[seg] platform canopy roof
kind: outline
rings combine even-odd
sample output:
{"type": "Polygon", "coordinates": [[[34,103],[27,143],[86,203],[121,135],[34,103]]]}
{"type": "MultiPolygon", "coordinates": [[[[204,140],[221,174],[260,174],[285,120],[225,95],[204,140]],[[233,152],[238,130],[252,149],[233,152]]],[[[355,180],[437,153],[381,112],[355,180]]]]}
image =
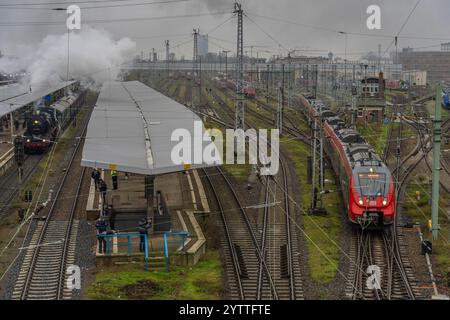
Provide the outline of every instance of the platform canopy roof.
{"type": "Polygon", "coordinates": [[[44,86],[40,87],[32,88],[32,92],[29,92],[0,102],[0,117],[1,117],[17,110],[29,104],[39,100],[42,98],[59,90],[69,86],[75,83],[77,81],[70,81],[66,82],[62,82],[57,85],[53,86],[44,86]]]}
{"type": "Polygon", "coordinates": [[[81,166],[114,170],[145,175],[157,175],[211,166],[216,164],[203,162],[201,155],[199,161],[194,162],[194,139],[198,140],[197,147],[216,146],[209,141],[200,140],[205,132],[203,124],[198,116],[183,105],[175,101],[138,81],[129,82],[108,82],[103,85],[96,105],[91,116],[87,131],[84,145],[81,166]],[[176,163],[171,156],[173,148],[179,144],[179,140],[171,141],[172,135],[179,128],[190,135],[191,146],[188,150],[192,156],[191,161],[176,163]]]}

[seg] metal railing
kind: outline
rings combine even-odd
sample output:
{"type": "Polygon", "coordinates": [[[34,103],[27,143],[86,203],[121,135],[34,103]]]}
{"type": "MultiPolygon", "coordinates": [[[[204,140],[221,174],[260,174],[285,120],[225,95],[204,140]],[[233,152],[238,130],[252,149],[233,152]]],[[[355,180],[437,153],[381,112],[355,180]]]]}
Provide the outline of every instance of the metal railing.
{"type": "MultiPolygon", "coordinates": [[[[127,233],[123,234],[98,234],[97,237],[100,238],[104,238],[106,243],[105,248],[105,256],[112,256],[114,249],[112,251],[110,247],[115,246],[119,249],[119,247],[126,247],[126,252],[128,256],[131,256],[133,252],[133,239],[138,239],[141,243],[141,237],[144,237],[144,245],[145,267],[146,271],[148,271],[148,258],[149,254],[148,247],[148,237],[146,234],[132,233],[127,233]],[[119,241],[111,245],[111,241],[115,238],[125,238],[128,240],[122,243],[119,241]]],[[[140,242],[139,245],[140,247],[140,242]]]]}

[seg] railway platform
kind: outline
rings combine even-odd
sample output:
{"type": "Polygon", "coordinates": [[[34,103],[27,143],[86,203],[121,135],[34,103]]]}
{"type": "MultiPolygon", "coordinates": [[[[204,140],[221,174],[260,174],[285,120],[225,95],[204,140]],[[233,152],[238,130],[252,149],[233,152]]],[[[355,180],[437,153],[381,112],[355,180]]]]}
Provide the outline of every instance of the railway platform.
{"type": "MultiPolygon", "coordinates": [[[[155,187],[160,198],[158,202],[164,204],[162,209],[158,207],[147,241],[150,264],[151,268],[166,268],[164,255],[165,249],[170,253],[172,262],[191,265],[197,263],[206,250],[206,240],[198,218],[198,214],[209,213],[209,207],[202,184],[197,172],[191,172],[173,173],[155,178],[155,187]],[[160,210],[168,213],[167,220],[157,218],[160,210]],[[189,234],[185,237],[181,237],[180,234],[189,234]]],[[[144,190],[145,186],[145,177],[133,174],[118,173],[118,188],[114,191],[110,170],[104,170],[101,175],[107,185],[106,205],[111,207],[108,212],[102,212],[103,200],[99,192],[95,187],[95,181],[91,179],[90,191],[86,210],[89,220],[95,220],[103,215],[109,223],[108,249],[106,254],[100,253],[98,245],[93,249],[96,253],[97,265],[121,264],[144,259],[144,252],[139,249],[140,238],[135,236],[127,237],[126,234],[136,234],[141,220],[147,217],[147,201],[144,190]]]]}
{"type": "MultiPolygon", "coordinates": [[[[162,251],[178,252],[184,247],[185,254],[184,263],[192,264],[197,262],[205,251],[206,241],[195,213],[209,212],[209,205],[199,175],[195,170],[217,165],[213,163],[196,162],[180,163],[173,161],[171,151],[179,144],[171,138],[175,132],[188,132],[191,137],[207,132],[198,116],[186,107],[137,81],[119,82],[104,83],[89,123],[84,144],[81,166],[102,170],[102,179],[107,183],[107,191],[104,204],[103,197],[91,182],[86,211],[88,219],[92,221],[107,214],[111,229],[110,234],[116,234],[117,249],[121,241],[127,241],[127,253],[112,250],[108,255],[97,255],[97,263],[110,263],[126,261],[135,257],[142,258],[142,253],[135,250],[139,237],[132,239],[121,236],[126,233],[138,231],[140,222],[146,217],[149,227],[148,247],[158,260],[162,251]],[[111,170],[117,171],[118,188],[114,191],[111,174],[111,170]],[[186,240],[185,246],[180,246],[180,234],[191,234],[186,240]]],[[[194,147],[192,143],[186,150],[194,154],[194,147]]],[[[203,140],[201,147],[209,146],[210,142],[203,140]]],[[[97,253],[99,248],[93,248],[97,253]]]]}

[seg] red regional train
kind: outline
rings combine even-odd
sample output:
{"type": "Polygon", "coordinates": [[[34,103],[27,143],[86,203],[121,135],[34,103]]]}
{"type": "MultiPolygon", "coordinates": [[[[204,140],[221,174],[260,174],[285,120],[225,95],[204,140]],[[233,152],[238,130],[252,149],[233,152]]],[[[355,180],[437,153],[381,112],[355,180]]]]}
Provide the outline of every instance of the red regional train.
{"type": "Polygon", "coordinates": [[[396,209],[395,188],[393,179],[390,171],[373,149],[355,130],[346,128],[344,121],[320,101],[308,100],[301,96],[302,103],[306,115],[311,121],[316,117],[321,117],[323,121],[324,143],[324,149],[330,160],[335,173],[340,182],[347,215],[349,220],[353,223],[359,225],[363,228],[370,228],[374,229],[387,227],[393,224],[396,209]]]}
{"type": "Polygon", "coordinates": [[[255,99],[256,97],[256,90],[255,88],[250,86],[246,86],[245,88],[244,86],[244,94],[247,98],[251,99],[255,99]]]}

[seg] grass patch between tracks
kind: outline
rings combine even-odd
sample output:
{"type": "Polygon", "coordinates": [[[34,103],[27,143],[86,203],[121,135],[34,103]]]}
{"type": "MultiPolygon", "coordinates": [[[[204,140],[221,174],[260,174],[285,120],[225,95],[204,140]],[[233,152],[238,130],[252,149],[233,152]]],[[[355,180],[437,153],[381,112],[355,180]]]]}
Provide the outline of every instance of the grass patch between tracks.
{"type": "Polygon", "coordinates": [[[374,149],[377,155],[382,155],[386,146],[387,141],[389,132],[390,125],[388,125],[377,123],[368,123],[365,125],[358,125],[358,130],[362,137],[364,137],[367,141],[374,149]]]}
{"type": "Polygon", "coordinates": [[[222,294],[222,285],[221,274],[222,270],[220,258],[218,251],[209,251],[199,263],[191,268],[187,267],[174,267],[169,273],[163,272],[148,272],[142,271],[142,266],[132,265],[117,267],[111,267],[97,273],[95,281],[87,288],[86,295],[88,299],[105,300],[184,300],[217,300],[221,298],[222,294]]]}
{"type": "Polygon", "coordinates": [[[310,210],[311,196],[311,185],[307,185],[307,158],[310,154],[310,147],[300,142],[283,138],[281,141],[281,147],[294,163],[299,180],[299,184],[302,202],[301,204],[301,212],[304,216],[303,221],[303,228],[306,234],[305,239],[308,245],[308,249],[309,259],[308,263],[312,279],[320,283],[325,284],[330,282],[335,278],[338,268],[340,253],[339,249],[334,243],[339,244],[341,228],[340,207],[340,196],[336,186],[328,181],[332,181],[332,176],[330,170],[326,170],[326,181],[325,190],[333,190],[335,192],[324,195],[323,199],[327,214],[326,216],[314,216],[309,214],[310,210]]]}

